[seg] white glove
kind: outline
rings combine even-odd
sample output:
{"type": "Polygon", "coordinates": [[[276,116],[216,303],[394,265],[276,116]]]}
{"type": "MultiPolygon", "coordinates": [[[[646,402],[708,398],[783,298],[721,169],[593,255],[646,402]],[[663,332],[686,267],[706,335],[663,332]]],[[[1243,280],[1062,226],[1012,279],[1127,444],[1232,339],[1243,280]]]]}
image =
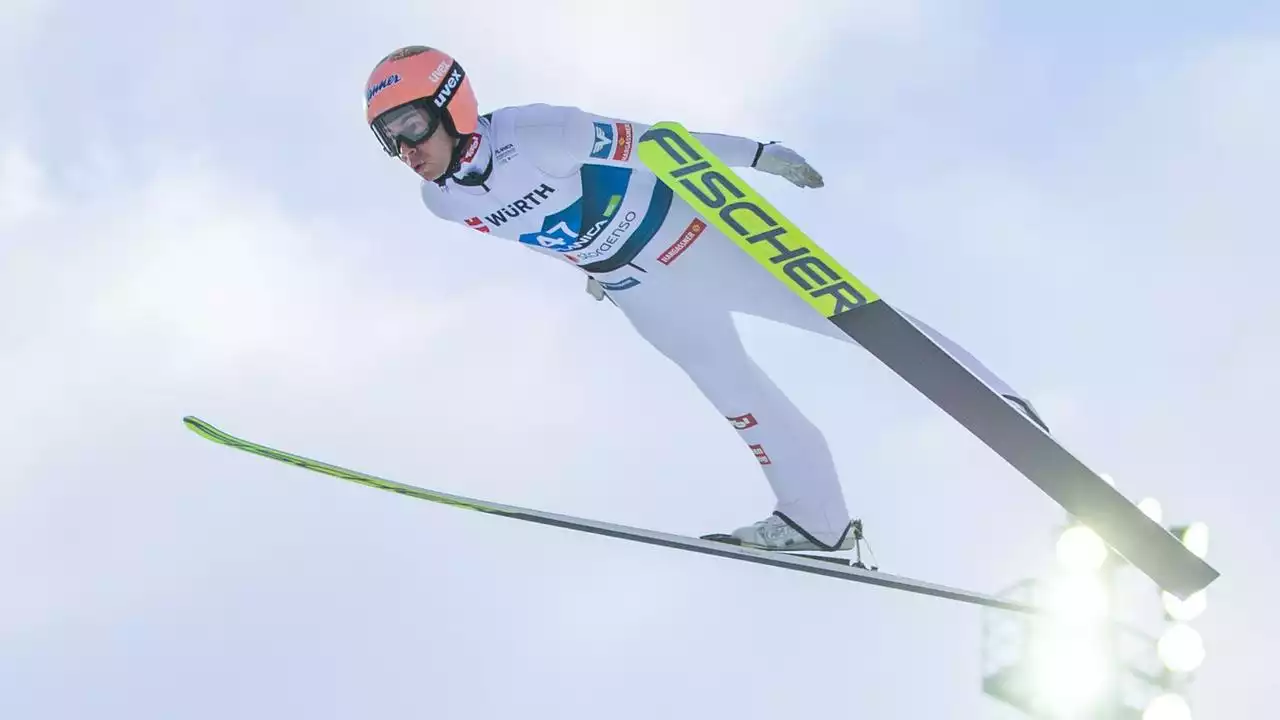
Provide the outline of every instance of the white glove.
{"type": "Polygon", "coordinates": [[[773,142],[764,145],[760,155],[753,166],[760,171],[780,176],[798,186],[814,188],[823,186],[823,180],[820,174],[799,154],[783,145],[773,142]]]}

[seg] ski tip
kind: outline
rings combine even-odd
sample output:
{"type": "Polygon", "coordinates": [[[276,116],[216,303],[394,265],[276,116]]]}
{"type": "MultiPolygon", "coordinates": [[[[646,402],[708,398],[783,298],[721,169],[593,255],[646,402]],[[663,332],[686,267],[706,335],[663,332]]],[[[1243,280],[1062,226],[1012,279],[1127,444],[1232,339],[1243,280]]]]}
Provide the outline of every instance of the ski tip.
{"type": "Polygon", "coordinates": [[[190,430],[203,437],[216,440],[225,434],[207,422],[195,416],[188,415],[183,417],[183,424],[190,430]]]}

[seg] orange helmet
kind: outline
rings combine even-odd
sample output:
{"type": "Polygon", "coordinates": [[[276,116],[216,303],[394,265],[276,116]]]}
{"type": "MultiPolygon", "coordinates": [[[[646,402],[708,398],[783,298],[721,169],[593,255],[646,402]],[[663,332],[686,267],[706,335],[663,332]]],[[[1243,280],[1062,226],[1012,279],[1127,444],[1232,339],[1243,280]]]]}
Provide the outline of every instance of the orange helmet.
{"type": "Polygon", "coordinates": [[[426,139],[441,125],[455,138],[463,138],[475,132],[478,124],[478,103],[470,82],[462,68],[451,56],[439,50],[424,46],[408,46],[396,50],[385,57],[375,66],[367,81],[364,100],[367,121],[387,153],[392,156],[399,155],[399,142],[404,141],[414,144],[426,139]],[[425,122],[395,122],[399,116],[408,114],[425,118],[425,122]]]}

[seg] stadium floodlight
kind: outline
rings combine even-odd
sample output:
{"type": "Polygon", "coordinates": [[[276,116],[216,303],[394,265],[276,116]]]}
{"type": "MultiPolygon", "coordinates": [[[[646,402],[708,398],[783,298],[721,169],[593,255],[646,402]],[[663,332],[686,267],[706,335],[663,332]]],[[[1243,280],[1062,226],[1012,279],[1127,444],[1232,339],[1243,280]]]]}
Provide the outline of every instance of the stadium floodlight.
{"type": "Polygon", "coordinates": [[[1032,671],[1034,701],[1040,710],[1056,717],[1063,712],[1069,716],[1092,709],[1101,699],[1115,672],[1102,635],[1109,602],[1107,586],[1097,572],[1073,571],[1064,568],[1041,581],[1043,605],[1047,613],[1035,626],[1028,648],[1027,662],[1032,671]]]}
{"type": "Polygon", "coordinates": [[[1167,628],[1157,643],[1157,652],[1160,659],[1169,670],[1178,673],[1192,672],[1200,666],[1206,656],[1202,637],[1195,629],[1184,623],[1176,623],[1167,628]]]}
{"type": "Polygon", "coordinates": [[[1044,581],[1045,594],[1044,605],[1049,617],[1047,621],[1055,624],[1077,626],[1098,623],[1108,615],[1110,601],[1106,586],[1098,574],[1087,572],[1060,572],[1044,581]]]}
{"type": "Polygon", "coordinates": [[[1170,618],[1180,622],[1188,622],[1201,615],[1207,607],[1207,590],[1202,590],[1195,593],[1184,600],[1179,599],[1168,592],[1162,592],[1163,607],[1170,618]]]}
{"type": "MultiPolygon", "coordinates": [[[[1126,599],[1117,593],[1116,579],[1125,564],[1099,535],[1077,518],[1070,517],[1055,540],[1056,567],[1045,576],[1019,584],[1034,584],[1042,614],[1035,618],[1019,618],[1022,640],[1003,647],[1013,653],[992,672],[983,671],[983,692],[1035,717],[1056,718],[1074,717],[1141,718],[1145,720],[1192,720],[1191,708],[1183,693],[1206,657],[1205,644],[1199,632],[1189,624],[1205,612],[1208,600],[1204,588],[1181,600],[1167,591],[1159,590],[1167,627],[1158,639],[1133,627],[1119,629],[1112,623],[1112,604],[1126,599]],[[1158,693],[1145,707],[1129,704],[1139,699],[1139,688],[1144,701],[1158,693]]],[[[1199,558],[1207,556],[1209,535],[1206,523],[1194,522],[1165,528],[1199,558]]],[[[1139,510],[1152,521],[1164,527],[1164,509],[1159,501],[1148,496],[1136,504],[1139,510]]],[[[1101,474],[1114,487],[1112,477],[1101,474]]]]}
{"type": "Polygon", "coordinates": [[[1063,531],[1059,537],[1056,547],[1056,551],[1059,562],[1067,569],[1076,572],[1086,572],[1095,571],[1101,568],[1109,555],[1109,548],[1099,535],[1089,527],[1077,523],[1063,531]]]}
{"type": "Polygon", "coordinates": [[[1034,703],[1043,711],[1047,711],[1052,715],[1064,714],[1071,716],[1095,705],[1101,696],[1111,675],[1108,659],[1094,638],[1060,626],[1042,630],[1031,649],[1032,657],[1034,703]]]}
{"type": "Polygon", "coordinates": [[[1142,720],[1192,720],[1192,714],[1188,703],[1182,696],[1174,693],[1166,693],[1153,698],[1142,715],[1142,720]]]}
{"type": "Polygon", "coordinates": [[[1203,559],[1207,555],[1208,545],[1208,528],[1206,524],[1202,522],[1194,522],[1184,528],[1181,534],[1181,540],[1188,548],[1192,553],[1203,559]]]}

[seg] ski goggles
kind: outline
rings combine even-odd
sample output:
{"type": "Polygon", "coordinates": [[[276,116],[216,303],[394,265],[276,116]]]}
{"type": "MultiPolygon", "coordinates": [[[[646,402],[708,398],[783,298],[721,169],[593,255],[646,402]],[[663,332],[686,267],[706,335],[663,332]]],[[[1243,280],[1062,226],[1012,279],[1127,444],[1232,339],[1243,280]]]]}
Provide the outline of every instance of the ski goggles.
{"type": "Polygon", "coordinates": [[[440,117],[437,113],[430,111],[424,101],[416,101],[389,110],[375,119],[371,127],[387,154],[393,157],[398,156],[400,143],[416,145],[422,142],[432,135],[440,124],[440,117]]]}

